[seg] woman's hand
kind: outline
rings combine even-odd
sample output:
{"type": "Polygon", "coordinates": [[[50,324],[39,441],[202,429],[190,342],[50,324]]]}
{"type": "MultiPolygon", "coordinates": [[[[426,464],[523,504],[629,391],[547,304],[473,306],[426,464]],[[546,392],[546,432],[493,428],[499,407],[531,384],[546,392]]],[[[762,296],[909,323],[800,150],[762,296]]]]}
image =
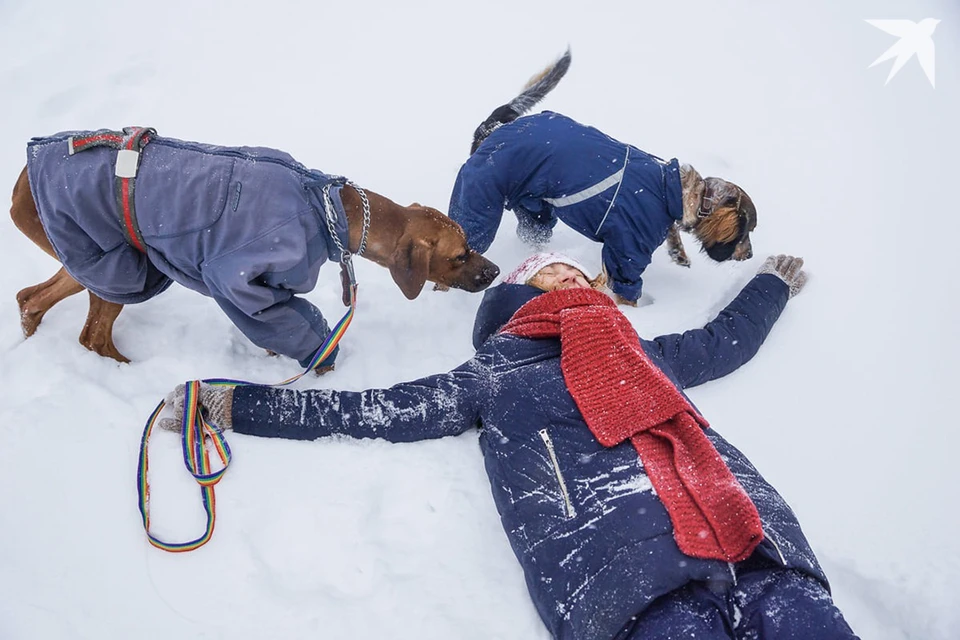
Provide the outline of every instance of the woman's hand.
{"type": "Polygon", "coordinates": [[[807,279],[807,274],[802,269],[804,262],[802,258],[782,254],[768,257],[758,271],[758,275],[767,273],[775,275],[788,285],[790,293],[790,298],[794,297],[805,286],[807,279]]]}
{"type": "MultiPolygon", "coordinates": [[[[232,429],[232,411],[233,387],[206,384],[201,382],[198,401],[207,422],[217,426],[222,430],[232,429]]],[[[165,399],[166,404],[174,417],[161,418],[158,423],[159,428],[171,431],[180,432],[186,391],[185,384],[179,384],[165,399]]]]}

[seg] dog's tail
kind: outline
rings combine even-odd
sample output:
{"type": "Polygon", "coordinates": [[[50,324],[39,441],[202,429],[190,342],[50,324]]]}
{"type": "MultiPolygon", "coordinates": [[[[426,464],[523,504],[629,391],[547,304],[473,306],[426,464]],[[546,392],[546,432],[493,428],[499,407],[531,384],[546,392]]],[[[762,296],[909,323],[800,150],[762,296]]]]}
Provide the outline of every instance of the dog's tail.
{"type": "Polygon", "coordinates": [[[559,59],[529,80],[521,93],[508,103],[500,106],[475,130],[470,152],[471,156],[486,138],[498,127],[513,121],[528,111],[547,95],[558,83],[568,70],[571,62],[571,52],[569,48],[559,59]]]}

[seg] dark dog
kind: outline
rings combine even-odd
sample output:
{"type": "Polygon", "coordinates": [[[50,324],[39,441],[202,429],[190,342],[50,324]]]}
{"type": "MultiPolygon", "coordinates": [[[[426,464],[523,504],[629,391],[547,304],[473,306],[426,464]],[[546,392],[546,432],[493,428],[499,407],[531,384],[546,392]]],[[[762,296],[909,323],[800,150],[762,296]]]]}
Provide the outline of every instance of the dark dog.
{"type": "Polygon", "coordinates": [[[407,299],[416,298],[426,281],[469,291],[482,291],[500,273],[498,267],[468,247],[462,228],[437,210],[417,204],[405,207],[339,179],[305,169],[284,153],[268,149],[226,148],[162,138],[145,129],[151,137],[134,160],[136,189],[118,174],[130,172],[122,159],[131,135],[126,135],[121,152],[109,144],[84,150],[85,140],[110,139],[114,132],[62,135],[31,141],[28,164],[14,186],[11,213],[15,225],[39,247],[65,265],[49,281],[21,290],[17,295],[24,335],[32,336],[46,312],[62,299],[88,288],[90,296],[89,314],[79,338],[83,347],[122,362],[130,361],[113,345],[113,325],[124,304],[151,298],[175,281],[214,298],[240,330],[260,347],[307,362],[330,330],[317,309],[295,294],[312,290],[321,262],[341,257],[335,244],[387,268],[407,299]],[[124,193],[134,205],[127,216],[124,193]],[[336,218],[327,225],[325,215],[336,218]]]}
{"type": "Polygon", "coordinates": [[[666,161],[614,139],[596,129],[550,111],[523,117],[526,112],[552,90],[570,67],[570,51],[532,80],[514,100],[495,109],[474,133],[470,157],[460,170],[450,201],[450,216],[463,227],[472,248],[485,252],[495,236],[504,207],[516,213],[518,236],[535,246],[547,242],[558,219],[603,245],[603,265],[609,285],[622,303],[635,304],[641,293],[643,272],[657,247],[667,240],[671,258],[678,264],[690,266],[680,239],[679,230],[690,232],[701,242],[704,252],[715,261],[743,260],[753,256],[749,235],[757,224],[756,206],[739,186],[716,177],[703,179],[694,169],[675,160],[666,161]]]}
{"type": "Polygon", "coordinates": [[[682,165],[680,169],[683,200],[683,218],[672,226],[667,238],[668,251],[672,260],[679,265],[689,267],[690,263],[681,241],[679,230],[690,232],[700,241],[703,251],[714,260],[720,262],[730,259],[741,261],[751,258],[753,254],[749,233],[755,229],[757,222],[757,213],[753,201],[739,186],[719,178],[709,177],[704,180],[695,169],[688,165],[682,165]]]}

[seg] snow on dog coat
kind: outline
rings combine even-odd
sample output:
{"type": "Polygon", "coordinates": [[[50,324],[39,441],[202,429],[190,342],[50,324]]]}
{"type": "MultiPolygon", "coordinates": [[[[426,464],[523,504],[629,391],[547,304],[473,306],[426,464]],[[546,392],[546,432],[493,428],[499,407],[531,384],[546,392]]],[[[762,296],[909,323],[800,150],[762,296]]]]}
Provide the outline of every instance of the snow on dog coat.
{"type": "Polygon", "coordinates": [[[612,290],[630,301],[641,297],[643,271],[651,262],[653,252],[664,242],[671,226],[683,216],[682,192],[677,159],[666,161],[614,139],[600,131],[553,112],[548,111],[521,118],[495,129],[459,171],[450,201],[449,216],[463,227],[471,247],[483,254],[494,240],[505,208],[541,219],[557,218],[586,237],[603,244],[602,256],[612,290]]]}

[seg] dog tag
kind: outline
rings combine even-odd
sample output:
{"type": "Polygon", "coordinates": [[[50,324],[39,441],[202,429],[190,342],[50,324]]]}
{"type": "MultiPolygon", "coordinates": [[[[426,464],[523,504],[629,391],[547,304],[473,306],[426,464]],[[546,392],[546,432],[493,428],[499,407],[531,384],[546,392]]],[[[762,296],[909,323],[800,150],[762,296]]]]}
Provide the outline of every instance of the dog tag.
{"type": "Polygon", "coordinates": [[[139,154],[136,150],[122,149],[118,151],[115,172],[115,176],[123,178],[132,178],[136,176],[138,166],[139,154]]]}

